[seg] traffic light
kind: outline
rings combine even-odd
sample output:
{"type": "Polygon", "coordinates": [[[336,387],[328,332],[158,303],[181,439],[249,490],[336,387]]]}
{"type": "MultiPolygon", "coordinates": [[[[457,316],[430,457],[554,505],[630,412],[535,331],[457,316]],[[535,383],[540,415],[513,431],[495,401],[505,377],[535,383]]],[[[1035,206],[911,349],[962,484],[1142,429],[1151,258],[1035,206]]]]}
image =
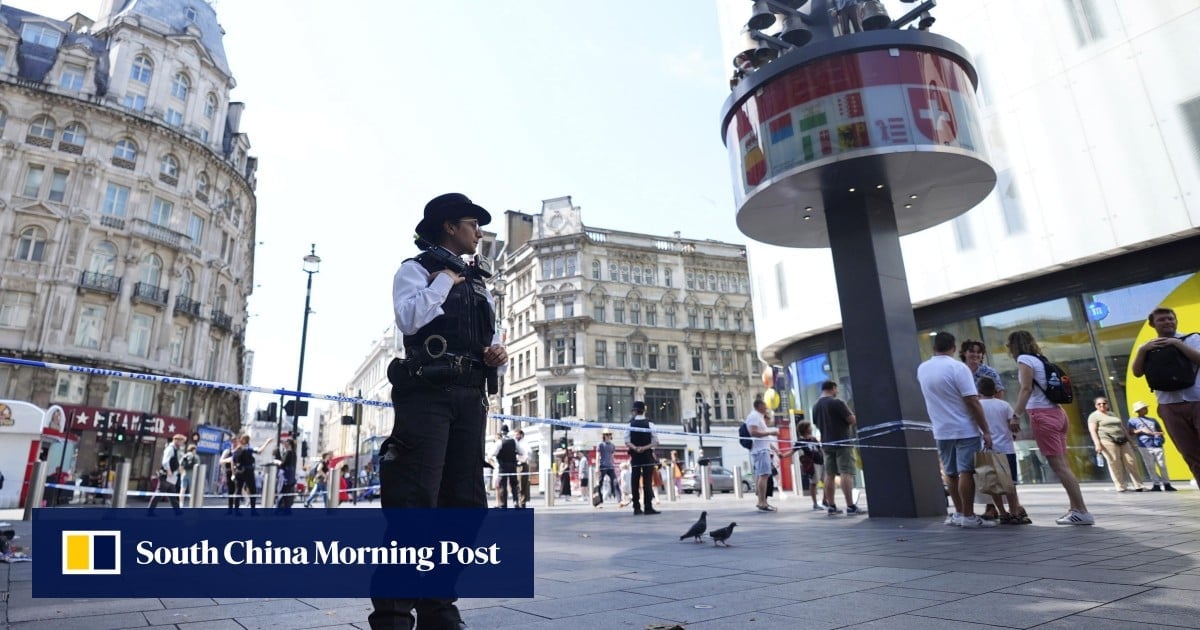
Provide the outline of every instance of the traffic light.
{"type": "Polygon", "coordinates": [[[124,431],[120,429],[116,429],[114,440],[115,442],[122,443],[126,441],[126,435],[124,431]]]}
{"type": "Polygon", "coordinates": [[[285,402],[284,409],[287,415],[295,417],[306,417],[308,414],[308,401],[289,400],[285,402]]]}
{"type": "Polygon", "coordinates": [[[142,414],[142,415],[139,421],[138,432],[138,441],[141,442],[144,438],[150,434],[153,417],[149,414],[142,414]]]}
{"type": "Polygon", "coordinates": [[[274,402],[269,403],[266,411],[267,421],[271,422],[275,422],[279,419],[278,414],[278,405],[274,402]]]}
{"type": "Polygon", "coordinates": [[[565,450],[568,446],[568,438],[564,436],[559,439],[558,448],[565,450]]]}
{"type": "Polygon", "coordinates": [[[309,446],[307,440],[303,440],[301,446],[301,458],[306,460],[309,456],[309,446]]]}
{"type": "Polygon", "coordinates": [[[108,430],[109,422],[106,415],[101,415],[96,418],[97,439],[100,441],[106,441],[108,438],[108,430]]]}

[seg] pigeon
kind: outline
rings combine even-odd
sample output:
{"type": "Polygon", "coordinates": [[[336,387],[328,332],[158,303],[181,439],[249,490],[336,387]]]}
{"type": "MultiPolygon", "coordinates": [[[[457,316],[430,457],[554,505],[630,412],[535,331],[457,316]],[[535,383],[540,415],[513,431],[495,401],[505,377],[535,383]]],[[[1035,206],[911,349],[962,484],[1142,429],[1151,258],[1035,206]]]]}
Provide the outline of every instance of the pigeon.
{"type": "Polygon", "coordinates": [[[710,532],[709,535],[714,542],[714,547],[719,542],[723,543],[728,546],[727,540],[732,535],[734,527],[738,524],[731,522],[727,527],[721,528],[710,532]]]}
{"type": "Polygon", "coordinates": [[[680,536],[681,541],[689,537],[694,537],[695,541],[702,543],[702,536],[707,528],[706,518],[707,512],[702,510],[699,520],[694,524],[690,528],[684,535],[680,536]]]}

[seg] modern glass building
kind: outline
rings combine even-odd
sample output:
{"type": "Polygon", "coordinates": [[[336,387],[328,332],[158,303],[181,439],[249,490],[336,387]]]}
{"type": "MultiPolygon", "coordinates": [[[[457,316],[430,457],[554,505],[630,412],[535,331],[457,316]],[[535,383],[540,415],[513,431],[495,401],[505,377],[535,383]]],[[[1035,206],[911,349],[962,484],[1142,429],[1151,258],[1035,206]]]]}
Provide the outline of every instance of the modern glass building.
{"type": "MultiPolygon", "coordinates": [[[[996,189],[984,202],[951,222],[901,238],[923,355],[931,354],[928,335],[941,330],[986,343],[989,364],[998,370],[1015,401],[1016,363],[1005,354],[1004,340],[1011,330],[1030,329],[1051,359],[1067,368],[1077,388],[1076,402],[1068,408],[1074,467],[1083,479],[1106,479],[1107,471],[1097,468],[1085,422],[1095,395],[1108,396],[1124,418],[1136,400],[1146,401],[1155,416],[1154,396],[1143,381],[1129,374],[1129,356],[1154,334],[1145,321],[1150,310],[1162,304],[1176,309],[1184,332],[1200,330],[1200,68],[1192,43],[1200,36],[1200,2],[1122,3],[1111,0],[1049,0],[1015,3],[1002,0],[939,5],[933,30],[954,38],[972,53],[981,78],[978,93],[991,160],[999,175],[996,189]]],[[[766,361],[785,366],[796,408],[810,408],[824,379],[834,379],[853,408],[855,390],[846,364],[833,268],[829,249],[787,249],[752,243],[748,247],[759,350],[766,361]]],[[[1029,439],[1020,441],[1023,482],[1050,481],[1029,439]]],[[[1168,465],[1177,480],[1190,476],[1180,457],[1169,447],[1168,465]]],[[[912,6],[888,2],[894,16],[912,6]]]]}

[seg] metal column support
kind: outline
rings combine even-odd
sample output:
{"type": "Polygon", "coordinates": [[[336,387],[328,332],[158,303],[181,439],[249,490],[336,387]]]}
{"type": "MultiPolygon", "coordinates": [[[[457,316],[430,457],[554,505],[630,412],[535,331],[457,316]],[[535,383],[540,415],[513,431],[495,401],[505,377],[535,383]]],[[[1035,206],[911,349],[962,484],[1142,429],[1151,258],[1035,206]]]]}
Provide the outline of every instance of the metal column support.
{"type": "Polygon", "coordinates": [[[263,477],[263,486],[262,491],[263,499],[262,503],[265,508],[269,508],[274,505],[276,492],[277,481],[277,477],[279,469],[278,465],[273,462],[265,465],[265,471],[263,477]]]}
{"type": "Polygon", "coordinates": [[[113,507],[118,508],[126,508],[128,488],[131,474],[131,462],[127,461],[118,462],[113,491],[113,507]]]}
{"type": "Polygon", "coordinates": [[[23,520],[28,522],[32,517],[32,509],[40,507],[44,496],[45,482],[45,462],[38,460],[33,463],[29,486],[24,507],[23,520]]]}
{"type": "Polygon", "coordinates": [[[207,474],[207,468],[205,464],[197,463],[193,469],[191,486],[189,490],[190,494],[190,507],[196,508],[203,507],[204,501],[204,492],[206,484],[207,474]]]}

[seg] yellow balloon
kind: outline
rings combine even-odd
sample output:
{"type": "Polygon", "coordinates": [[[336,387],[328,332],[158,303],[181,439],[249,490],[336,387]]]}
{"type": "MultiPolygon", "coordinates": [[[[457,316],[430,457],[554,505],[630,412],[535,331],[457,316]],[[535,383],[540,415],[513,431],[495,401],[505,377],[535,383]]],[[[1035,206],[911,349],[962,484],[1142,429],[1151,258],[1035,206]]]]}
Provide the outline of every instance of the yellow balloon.
{"type": "Polygon", "coordinates": [[[769,389],[765,391],[763,398],[769,409],[777,409],[780,402],[780,398],[777,391],[774,389],[769,389]]]}

